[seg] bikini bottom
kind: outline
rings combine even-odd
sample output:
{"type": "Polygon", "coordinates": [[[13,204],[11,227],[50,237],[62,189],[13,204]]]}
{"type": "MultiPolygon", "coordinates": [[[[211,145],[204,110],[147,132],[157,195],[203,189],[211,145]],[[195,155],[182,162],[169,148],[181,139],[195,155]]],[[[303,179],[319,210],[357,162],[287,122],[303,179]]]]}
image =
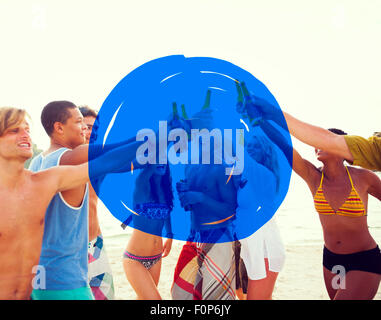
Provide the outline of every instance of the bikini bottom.
{"type": "Polygon", "coordinates": [[[148,270],[154,266],[162,257],[162,253],[152,256],[137,256],[132,254],[127,251],[125,251],[123,255],[123,257],[129,259],[134,260],[139,262],[148,270]]]}
{"type": "Polygon", "coordinates": [[[323,266],[327,269],[331,271],[336,266],[343,266],[346,272],[353,270],[363,271],[377,274],[381,274],[381,254],[380,250],[377,245],[376,247],[372,249],[354,253],[348,254],[337,254],[332,252],[325,247],[323,253],[323,266]]]}

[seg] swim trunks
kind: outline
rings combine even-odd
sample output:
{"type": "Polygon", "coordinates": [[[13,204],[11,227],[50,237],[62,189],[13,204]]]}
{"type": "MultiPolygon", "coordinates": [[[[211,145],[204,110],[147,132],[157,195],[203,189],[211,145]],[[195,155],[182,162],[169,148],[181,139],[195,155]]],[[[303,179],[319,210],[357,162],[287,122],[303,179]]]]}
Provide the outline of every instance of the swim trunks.
{"type": "Polygon", "coordinates": [[[108,259],[103,240],[103,236],[99,235],[97,238],[89,242],[88,253],[88,272],[89,284],[95,299],[96,300],[113,300],[115,297],[114,286],[112,272],[108,259]]]}
{"type": "MultiPolygon", "coordinates": [[[[177,300],[235,300],[236,279],[234,242],[215,243],[197,243],[188,241],[183,247],[176,266],[174,276],[174,281],[171,289],[172,299],[177,300]]],[[[218,240],[226,231],[223,229],[214,229],[208,232],[211,233],[211,238],[218,240]]]]}
{"type": "Polygon", "coordinates": [[[94,300],[91,290],[89,287],[81,287],[83,288],[79,288],[71,290],[33,290],[31,296],[32,300],[94,300]]]}

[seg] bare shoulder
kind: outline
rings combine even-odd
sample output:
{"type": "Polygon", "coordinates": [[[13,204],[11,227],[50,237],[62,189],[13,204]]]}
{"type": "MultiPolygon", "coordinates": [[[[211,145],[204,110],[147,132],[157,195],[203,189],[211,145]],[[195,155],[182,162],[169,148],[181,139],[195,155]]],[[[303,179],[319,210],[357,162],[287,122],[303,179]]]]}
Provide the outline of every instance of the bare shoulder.
{"type": "Polygon", "coordinates": [[[378,182],[380,179],[375,173],[370,170],[363,168],[349,166],[347,167],[353,179],[354,179],[361,183],[367,183],[371,184],[375,182],[378,182]]]}
{"type": "Polygon", "coordinates": [[[376,176],[373,172],[367,169],[358,167],[348,166],[347,167],[351,175],[356,177],[363,178],[369,177],[374,175],[376,176]]]}

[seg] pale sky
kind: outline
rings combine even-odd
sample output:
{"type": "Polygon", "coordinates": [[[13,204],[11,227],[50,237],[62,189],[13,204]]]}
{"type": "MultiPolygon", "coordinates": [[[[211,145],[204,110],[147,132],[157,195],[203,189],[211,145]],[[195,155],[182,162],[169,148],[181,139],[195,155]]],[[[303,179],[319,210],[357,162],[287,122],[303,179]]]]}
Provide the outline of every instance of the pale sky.
{"type": "MultiPolygon", "coordinates": [[[[199,56],[218,58],[229,61],[248,71],[266,85],[283,109],[300,119],[324,127],[338,127],[350,133],[369,136],[375,131],[381,130],[381,108],[380,85],[381,63],[381,1],[334,0],[312,1],[199,0],[105,1],[22,1],[0,0],[0,105],[22,107],[31,114],[33,121],[33,139],[40,148],[47,148],[48,141],[39,120],[42,107],[52,100],[70,100],[78,105],[85,104],[98,109],[116,84],[131,71],[146,62],[159,57],[175,54],[182,54],[188,57],[199,56]]],[[[313,150],[296,143],[304,157],[313,159],[313,150]]]]}

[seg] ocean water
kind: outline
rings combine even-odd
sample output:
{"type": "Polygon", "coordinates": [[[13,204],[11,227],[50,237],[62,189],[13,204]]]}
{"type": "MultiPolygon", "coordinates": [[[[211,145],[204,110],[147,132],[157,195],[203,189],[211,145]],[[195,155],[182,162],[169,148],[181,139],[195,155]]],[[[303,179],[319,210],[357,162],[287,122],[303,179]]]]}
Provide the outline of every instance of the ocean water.
{"type": "MultiPolygon", "coordinates": [[[[283,202],[275,214],[277,223],[284,243],[286,245],[314,245],[316,244],[323,245],[323,234],[319,218],[313,206],[313,199],[310,191],[305,182],[299,177],[293,173],[291,178],[289,190],[283,202]]],[[[124,231],[121,227],[121,222],[114,217],[108,210],[100,200],[98,208],[99,212],[99,216],[102,232],[109,245],[119,245],[122,243],[126,244],[132,231],[128,226],[124,231]]],[[[381,244],[381,202],[373,197],[369,195],[368,204],[368,223],[370,232],[377,243],[381,244]]]]}

